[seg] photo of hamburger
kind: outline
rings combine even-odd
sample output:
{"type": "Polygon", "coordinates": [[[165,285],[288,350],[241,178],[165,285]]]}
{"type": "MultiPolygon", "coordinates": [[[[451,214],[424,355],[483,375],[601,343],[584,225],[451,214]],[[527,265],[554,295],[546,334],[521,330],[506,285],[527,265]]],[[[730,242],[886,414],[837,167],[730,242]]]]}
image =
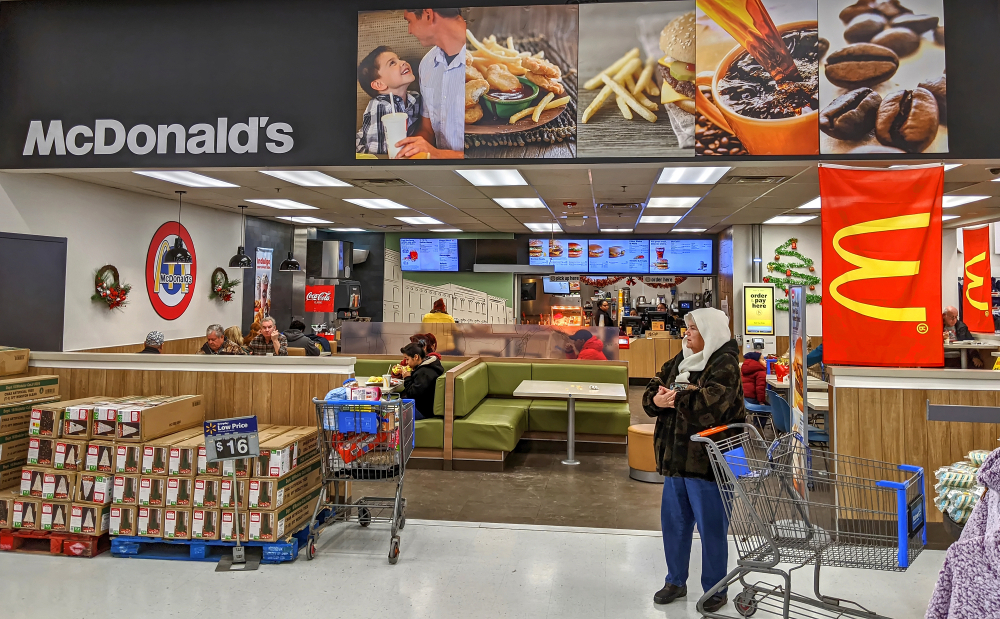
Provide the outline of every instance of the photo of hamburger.
{"type": "Polygon", "coordinates": [[[568,244],[568,254],[569,258],[579,258],[582,256],[583,248],[579,243],[572,242],[568,244]]]}
{"type": "Polygon", "coordinates": [[[661,32],[659,45],[664,55],[659,61],[659,69],[663,82],[661,90],[661,101],[664,105],[671,104],[685,112],[694,115],[696,111],[695,101],[696,55],[695,12],[691,11],[671,21],[661,32]]]}
{"type": "Polygon", "coordinates": [[[604,256],[604,249],[601,245],[597,244],[589,244],[589,258],[598,258],[604,256]]]}
{"type": "Polygon", "coordinates": [[[549,254],[549,258],[560,258],[563,254],[563,247],[561,241],[555,240],[550,241],[549,254]]]}
{"type": "Polygon", "coordinates": [[[609,258],[617,258],[621,257],[625,255],[625,250],[620,246],[613,246],[609,248],[609,258]]]}
{"type": "Polygon", "coordinates": [[[544,256],[544,252],[542,244],[544,242],[540,239],[530,239],[529,242],[529,258],[541,258],[544,256]]]}

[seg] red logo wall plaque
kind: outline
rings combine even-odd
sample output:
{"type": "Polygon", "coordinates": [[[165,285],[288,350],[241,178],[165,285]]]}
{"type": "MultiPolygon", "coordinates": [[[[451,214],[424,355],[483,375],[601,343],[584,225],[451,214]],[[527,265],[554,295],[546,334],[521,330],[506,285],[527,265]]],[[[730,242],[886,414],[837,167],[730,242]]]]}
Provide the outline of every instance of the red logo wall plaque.
{"type": "Polygon", "coordinates": [[[162,318],[168,320],[175,320],[185,312],[191,301],[195,287],[197,268],[197,258],[194,245],[186,228],[177,222],[167,222],[159,227],[153,236],[147,254],[145,269],[146,288],[151,303],[156,313],[162,318]],[[173,245],[178,234],[192,257],[192,263],[188,265],[174,264],[163,264],[163,257],[173,245]]]}
{"type": "Polygon", "coordinates": [[[304,311],[314,313],[330,313],[334,311],[334,298],[335,286],[330,286],[319,285],[315,286],[306,286],[305,306],[304,311]]]}

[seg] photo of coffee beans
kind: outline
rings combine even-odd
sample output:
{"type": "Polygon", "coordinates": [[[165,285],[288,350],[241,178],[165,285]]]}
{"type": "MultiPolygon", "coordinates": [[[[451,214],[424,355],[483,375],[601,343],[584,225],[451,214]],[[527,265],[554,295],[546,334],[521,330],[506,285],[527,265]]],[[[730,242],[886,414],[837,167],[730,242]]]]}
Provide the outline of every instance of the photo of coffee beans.
{"type": "Polygon", "coordinates": [[[876,119],[882,100],[881,96],[869,88],[860,88],[838,97],[820,112],[820,130],[835,138],[843,140],[859,140],[874,129],[876,124],[876,119]]]}
{"type": "Polygon", "coordinates": [[[899,65],[899,59],[895,52],[886,47],[869,43],[856,43],[831,53],[826,62],[826,77],[832,83],[843,88],[871,87],[885,81],[894,75],[899,65]]]}
{"type": "Polygon", "coordinates": [[[871,39],[871,43],[884,46],[894,51],[900,57],[908,56],[916,52],[920,45],[920,37],[913,31],[907,28],[901,27],[894,27],[882,31],[871,39]]]}
{"type": "Polygon", "coordinates": [[[884,99],[879,109],[876,121],[876,138],[884,145],[896,147],[912,153],[923,152],[936,137],[939,125],[938,108],[934,95],[928,90],[919,87],[912,90],[904,90],[893,93],[884,99]]]}

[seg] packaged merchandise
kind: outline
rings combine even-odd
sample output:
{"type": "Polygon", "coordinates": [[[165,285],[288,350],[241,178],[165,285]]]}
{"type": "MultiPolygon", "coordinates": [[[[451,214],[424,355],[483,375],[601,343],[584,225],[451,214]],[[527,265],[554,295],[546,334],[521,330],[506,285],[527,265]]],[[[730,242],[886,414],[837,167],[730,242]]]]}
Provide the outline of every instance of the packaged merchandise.
{"type": "Polygon", "coordinates": [[[30,353],[29,349],[23,348],[0,346],[0,377],[16,375],[21,374],[27,371],[30,353]]]}
{"type": "Polygon", "coordinates": [[[172,476],[189,476],[193,477],[197,472],[197,465],[199,452],[199,448],[204,448],[204,438],[203,431],[199,431],[199,434],[190,438],[175,443],[170,447],[167,473],[172,476]]]}
{"type": "Polygon", "coordinates": [[[23,464],[19,460],[6,463],[0,463],[0,488],[7,488],[19,484],[22,478],[22,470],[23,464]]]}
{"type": "MultiPolygon", "coordinates": [[[[248,541],[273,541],[281,539],[287,534],[292,533],[310,520],[314,513],[321,491],[321,487],[317,486],[311,491],[277,510],[249,510],[249,523],[246,535],[248,541]]],[[[241,520],[245,516],[248,512],[240,512],[241,520]]]]}
{"type": "Polygon", "coordinates": [[[382,389],[376,386],[369,387],[354,387],[349,389],[349,400],[358,400],[363,401],[376,402],[381,399],[382,389]]]}
{"type": "Polygon", "coordinates": [[[12,528],[29,529],[37,529],[40,525],[40,510],[41,500],[28,497],[16,497],[12,502],[12,509],[10,521],[12,528]]]}
{"type": "Polygon", "coordinates": [[[79,439],[90,439],[92,430],[91,422],[96,405],[102,400],[98,398],[88,398],[85,402],[73,401],[76,403],[67,403],[62,416],[61,429],[61,436],[66,437],[71,437],[79,439]]]}
{"type": "Polygon", "coordinates": [[[237,480],[234,486],[234,482],[232,478],[221,478],[220,483],[220,496],[219,505],[223,508],[232,508],[237,506],[241,509],[245,509],[248,492],[248,480],[237,480]]]}
{"type": "Polygon", "coordinates": [[[315,455],[294,470],[278,478],[259,478],[250,480],[248,488],[248,504],[250,509],[263,509],[267,510],[276,509],[289,501],[293,501],[322,482],[322,474],[320,458],[315,455]]]}
{"type": "Polygon", "coordinates": [[[110,441],[99,440],[89,441],[85,463],[85,470],[89,472],[99,472],[112,474],[115,472],[116,444],[110,441]]]}
{"type": "MultiPolygon", "coordinates": [[[[140,472],[144,474],[163,475],[168,474],[168,466],[173,448],[177,444],[194,438],[203,436],[203,429],[199,427],[187,429],[144,443],[143,454],[140,472]]],[[[181,456],[178,451],[178,461],[181,456]]]]}
{"type": "Polygon", "coordinates": [[[0,434],[0,464],[15,461],[20,463],[37,464],[51,466],[52,460],[52,446],[51,441],[44,445],[38,443],[34,444],[30,441],[38,441],[37,437],[29,439],[26,430],[14,433],[6,434],[0,434]],[[48,463],[37,462],[40,455],[48,463]],[[29,460],[33,454],[36,461],[29,460]],[[35,447],[35,452],[31,451],[33,445],[35,447]]]}
{"type": "Polygon", "coordinates": [[[0,434],[7,434],[25,431],[30,433],[33,408],[58,401],[58,396],[55,396],[34,401],[4,404],[0,404],[0,434]]]}
{"type": "Polygon", "coordinates": [[[318,449],[317,438],[318,431],[316,427],[298,427],[260,444],[260,456],[256,461],[255,477],[280,477],[288,473],[298,465],[299,459],[313,454],[318,449]]]}
{"type": "Polygon", "coordinates": [[[991,452],[987,450],[974,450],[969,452],[968,456],[967,456],[971,463],[977,467],[981,467],[986,458],[991,452]]]}
{"type": "Polygon", "coordinates": [[[222,461],[221,474],[222,478],[227,478],[232,479],[235,470],[236,477],[243,479],[251,477],[253,472],[255,460],[254,458],[244,458],[233,460],[226,460],[222,461]]]}
{"type": "Polygon", "coordinates": [[[44,530],[60,532],[69,532],[70,528],[70,509],[71,503],[43,500],[40,505],[40,524],[39,529],[44,530]]]}
{"type": "Polygon", "coordinates": [[[191,519],[192,513],[190,509],[178,508],[165,508],[164,513],[163,537],[173,539],[191,539],[191,519]]]}
{"type": "Polygon", "coordinates": [[[108,531],[110,523],[110,504],[98,505],[74,503],[71,506],[70,533],[100,535],[108,531]]]}
{"type": "Polygon", "coordinates": [[[54,439],[54,450],[53,467],[58,470],[77,471],[83,471],[85,466],[85,459],[88,446],[88,442],[84,440],[77,440],[65,438],[54,439]]]}
{"type": "Polygon", "coordinates": [[[116,437],[117,418],[119,401],[103,401],[96,404],[91,412],[91,437],[103,439],[112,440],[116,437]]]}
{"type": "Polygon", "coordinates": [[[77,493],[75,502],[82,503],[109,504],[113,501],[114,485],[114,476],[110,474],[100,473],[83,472],[78,474],[79,479],[77,493]]]}
{"type": "Polygon", "coordinates": [[[112,502],[117,505],[138,505],[140,476],[136,474],[116,474],[114,477],[114,485],[112,502]]]}
{"type": "Polygon", "coordinates": [[[194,480],[194,489],[192,501],[194,507],[209,508],[220,508],[221,478],[199,477],[194,480]]]}
{"type": "MultiPolygon", "coordinates": [[[[224,541],[236,541],[235,512],[232,510],[220,510],[220,522],[218,539],[224,541]]],[[[240,541],[246,541],[246,529],[245,522],[246,512],[241,512],[240,537],[240,541]]]]}
{"type": "Polygon", "coordinates": [[[167,477],[166,506],[171,507],[192,507],[193,503],[193,479],[189,477],[167,477]]]}
{"type": "Polygon", "coordinates": [[[186,395],[155,400],[147,399],[141,403],[118,409],[116,433],[117,439],[125,441],[147,442],[172,433],[201,425],[204,420],[205,414],[203,398],[199,395],[186,395]]]}
{"type": "Polygon", "coordinates": [[[43,483],[42,498],[44,499],[69,501],[74,499],[74,492],[76,488],[77,473],[69,471],[63,471],[49,470],[44,473],[43,478],[43,483]]]}
{"type": "Polygon", "coordinates": [[[192,510],[191,539],[216,540],[219,536],[219,510],[203,509],[196,508],[192,510]]]}
{"type": "Polygon", "coordinates": [[[26,377],[6,378],[0,378],[0,404],[7,404],[21,402],[36,402],[59,394],[59,377],[52,375],[39,375],[26,377]]]}
{"type": "Polygon", "coordinates": [[[157,507],[138,507],[137,527],[139,536],[154,537],[161,537],[163,532],[163,508],[157,507]]]}
{"type": "Polygon", "coordinates": [[[20,470],[20,486],[19,495],[26,497],[30,497],[42,498],[44,482],[44,476],[48,469],[41,467],[31,467],[27,466],[20,470]]]}
{"type": "Polygon", "coordinates": [[[165,506],[166,496],[166,477],[141,476],[139,488],[139,506],[148,506],[161,507],[165,506]]]}
{"type": "Polygon", "coordinates": [[[144,445],[140,443],[132,444],[120,444],[116,445],[115,466],[115,473],[120,473],[129,474],[140,473],[140,465],[143,459],[144,445]]]}
{"type": "Polygon", "coordinates": [[[974,450],[968,454],[969,461],[956,462],[948,466],[942,467],[935,471],[934,475],[937,480],[934,486],[936,495],[933,500],[935,507],[957,524],[964,525],[970,515],[975,505],[982,497],[986,491],[986,487],[978,483],[978,469],[990,452],[985,450],[974,450]]]}
{"type": "Polygon", "coordinates": [[[203,444],[198,446],[197,465],[197,476],[217,476],[221,475],[222,469],[222,461],[210,462],[207,461],[207,454],[205,446],[203,444]]]}
{"type": "Polygon", "coordinates": [[[132,536],[137,534],[137,508],[133,506],[126,506],[112,505],[110,513],[110,518],[109,531],[112,536],[132,536]]]}
{"type": "MultiPolygon", "coordinates": [[[[197,456],[197,476],[221,476],[223,473],[223,461],[208,462],[203,437],[197,445],[198,449],[197,456]]],[[[293,426],[274,426],[270,424],[258,424],[258,440],[262,441],[282,433],[293,428],[293,426]]],[[[232,477],[232,464],[227,469],[228,475],[232,477]]],[[[251,473],[253,469],[251,465],[249,469],[251,473]]]]}
{"type": "Polygon", "coordinates": [[[13,512],[13,503],[19,496],[18,492],[5,490],[0,492],[0,529],[8,528],[12,527],[11,521],[13,512]]]}

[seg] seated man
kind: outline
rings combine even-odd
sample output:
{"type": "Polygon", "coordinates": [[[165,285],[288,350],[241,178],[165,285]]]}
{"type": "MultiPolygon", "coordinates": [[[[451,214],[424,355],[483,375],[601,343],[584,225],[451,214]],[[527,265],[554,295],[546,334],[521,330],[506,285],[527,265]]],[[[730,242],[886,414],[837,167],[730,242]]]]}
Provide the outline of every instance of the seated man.
{"type": "Polygon", "coordinates": [[[206,335],[206,342],[198,352],[198,354],[219,355],[245,355],[243,348],[225,338],[225,333],[221,325],[217,324],[212,324],[207,328],[206,335]]]}
{"type": "Polygon", "coordinates": [[[288,329],[284,334],[287,340],[288,347],[305,349],[307,356],[320,356],[320,351],[316,344],[309,337],[304,334],[305,329],[305,325],[302,321],[296,320],[292,320],[288,329]]]}
{"type": "MultiPolygon", "coordinates": [[[[949,306],[944,308],[942,315],[944,327],[944,333],[948,335],[950,341],[972,341],[974,338],[967,326],[959,317],[959,310],[953,306],[949,306]]],[[[961,359],[962,352],[958,350],[946,350],[944,354],[945,360],[945,367],[956,368],[961,368],[961,359]]],[[[972,359],[973,365],[978,368],[982,367],[983,363],[977,354],[973,354],[972,359]]]]}
{"type": "Polygon", "coordinates": [[[266,316],[260,320],[260,332],[254,339],[250,341],[249,346],[252,355],[258,355],[263,356],[268,355],[283,356],[287,356],[287,340],[285,336],[277,331],[273,317],[266,316]]]}
{"type": "Polygon", "coordinates": [[[146,336],[143,350],[140,351],[140,354],[161,354],[164,340],[164,335],[158,331],[152,331],[146,336]]]}

